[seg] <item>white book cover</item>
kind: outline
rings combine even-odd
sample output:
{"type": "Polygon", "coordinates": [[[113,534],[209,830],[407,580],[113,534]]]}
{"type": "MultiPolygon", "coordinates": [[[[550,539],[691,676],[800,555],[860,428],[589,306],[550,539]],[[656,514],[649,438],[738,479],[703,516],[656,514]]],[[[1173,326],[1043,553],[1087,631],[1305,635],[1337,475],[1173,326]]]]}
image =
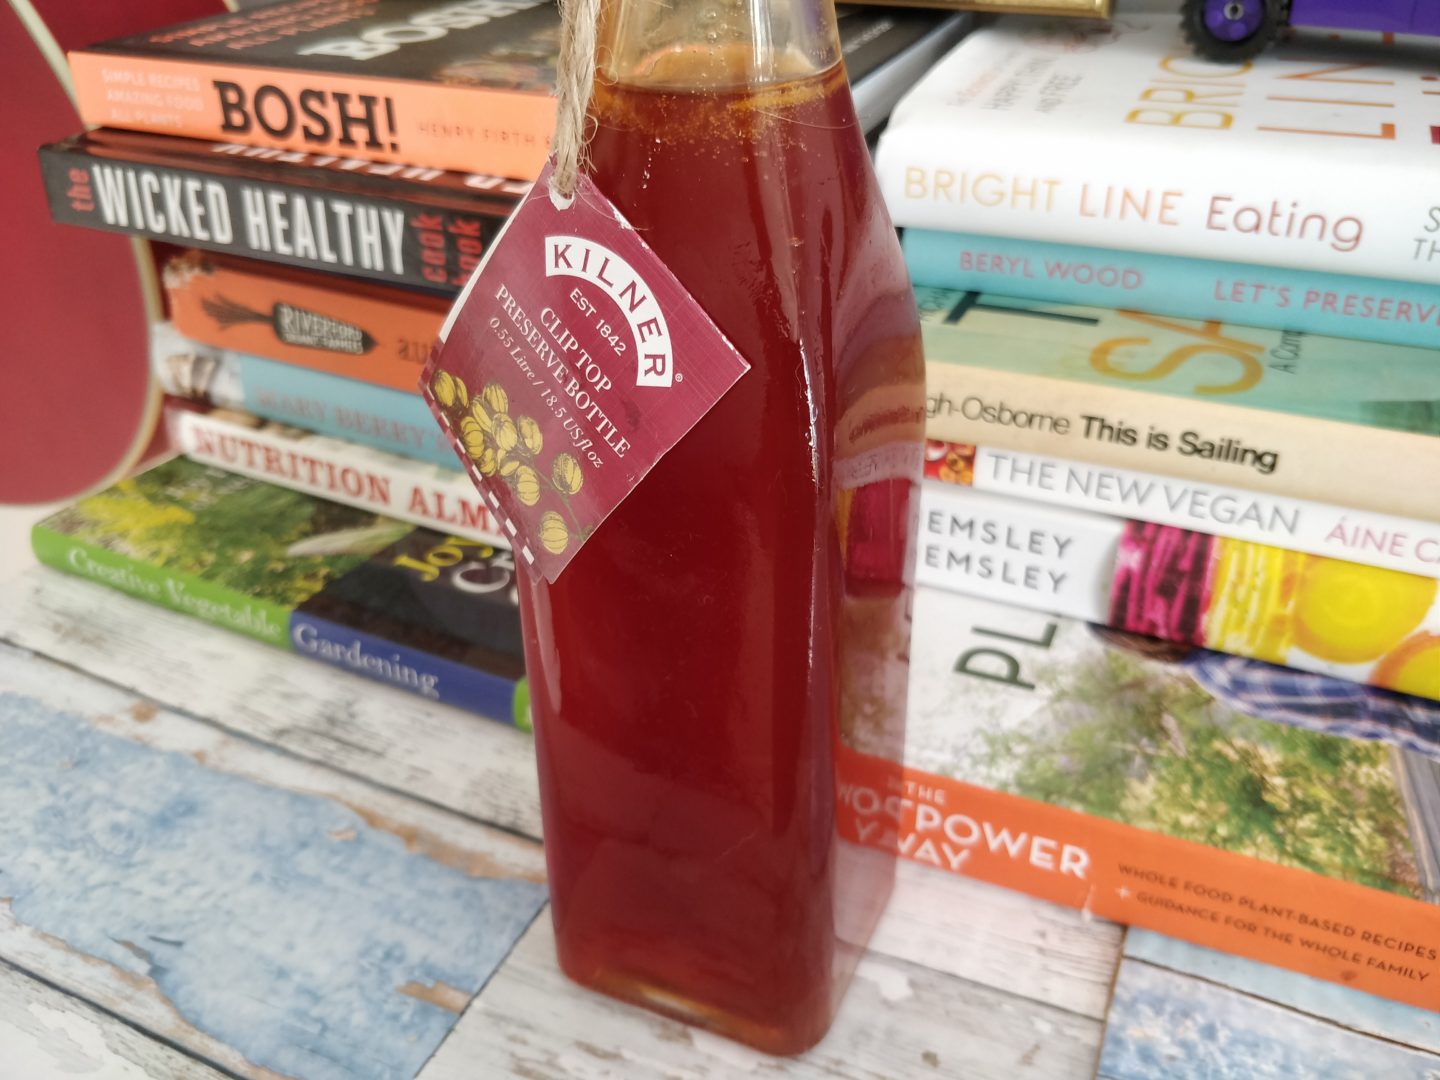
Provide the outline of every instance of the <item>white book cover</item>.
{"type": "Polygon", "coordinates": [[[1092,622],[1107,622],[1110,612],[1110,593],[1125,523],[1118,518],[1017,499],[969,488],[926,482],[922,486],[915,584],[946,589],[1092,622]]]}
{"type": "Polygon", "coordinates": [[[917,584],[1353,681],[1440,701],[1440,580],[1171,527],[1067,508],[928,479],[923,483],[916,567],[917,584]]]}
{"type": "Polygon", "coordinates": [[[1440,524],[1225,486],[1011,450],[935,443],[927,453],[942,468],[953,457],[976,489],[1015,496],[1043,503],[1170,526],[1440,579],[1440,524]]]}
{"type": "Polygon", "coordinates": [[[172,444],[182,454],[217,467],[467,539],[506,548],[512,546],[465,474],[341,440],[227,410],[203,412],[173,407],[167,410],[166,423],[172,444]]]}
{"type": "Polygon", "coordinates": [[[1173,17],[1143,14],[1103,22],[1003,19],[967,37],[898,104],[878,149],[877,170],[894,221],[902,225],[1440,283],[1440,134],[1440,89],[1433,43],[1401,37],[1299,33],[1253,61],[1224,66],[1195,58],[1173,17]]]}

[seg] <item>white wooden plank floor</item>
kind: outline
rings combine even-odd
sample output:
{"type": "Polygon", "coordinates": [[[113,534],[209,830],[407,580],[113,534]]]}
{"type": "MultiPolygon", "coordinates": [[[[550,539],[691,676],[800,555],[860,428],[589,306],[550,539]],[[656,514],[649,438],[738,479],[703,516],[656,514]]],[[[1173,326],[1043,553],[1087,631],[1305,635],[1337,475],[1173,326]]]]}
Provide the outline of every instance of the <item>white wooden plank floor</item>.
{"type": "MultiPolygon", "coordinates": [[[[465,871],[537,881],[543,876],[535,782],[528,735],[367,682],[40,568],[0,589],[0,639],[38,655],[0,683],[0,692],[31,693],[86,716],[96,729],[157,750],[187,754],[208,769],[342,804],[370,826],[402,838],[408,849],[465,871]]],[[[1021,896],[905,863],[895,896],[830,1036],[809,1056],[778,1061],[576,988],[555,967],[548,917],[542,914],[472,1003],[425,1068],[422,1077],[726,1077],[743,1067],[760,1075],[863,1078],[970,1076],[1045,1080],[1092,1076],[1099,1049],[1106,998],[1121,946],[1121,928],[1021,896]]],[[[128,1022],[136,1039],[145,1030],[228,1073],[249,1078],[287,1075],[257,1065],[195,1024],[158,990],[9,917],[0,921],[0,959],[128,1022]]]]}
{"type": "MultiPolygon", "coordinates": [[[[55,934],[18,916],[0,861],[0,1080],[280,1077],[286,1080],[501,1080],[716,1080],[743,1075],[854,1080],[964,1079],[1063,1080],[1095,1076],[1116,972],[1127,972],[1125,1026],[1106,1042],[1108,1076],[1130,1080],[1166,1058],[1147,1057],[1153,1033],[1133,1017],[1135,1008],[1151,1008],[1162,979],[1167,1007],[1270,996],[1287,1017],[1303,999],[1320,1043],[1342,1045],[1346,1021],[1320,1007],[1336,995],[1257,965],[1239,966],[1149,936],[1122,963],[1123,929],[1073,911],[914,864],[901,863],[896,892],[830,1034],[813,1052],[795,1059],[768,1059],[723,1040],[577,988],[556,967],[547,912],[540,910],[490,975],[468,990],[438,982],[404,985],[397,993],[423,998],[435,1047],[404,1062],[326,1059],[321,1009],[296,1006],[265,1039],[223,1028],[205,1002],[131,966],[127,957],[70,930],[55,934]]],[[[40,567],[0,586],[0,677],[0,737],[5,732],[5,701],[38,702],[58,715],[80,717],[80,735],[184,764],[193,785],[251,784],[257,805],[297,798],[314,813],[348,815],[331,840],[376,839],[408,881],[442,874],[536,890],[545,880],[536,787],[529,736],[359,679],[40,567]]],[[[1399,1027],[1387,1004],[1367,1000],[1377,1013],[1369,1029],[1419,1052],[1396,1060],[1429,1064],[1437,1037],[1426,1016],[1406,1016],[1399,1027]]],[[[1206,1075],[1247,1077],[1248,1062],[1216,1054],[1206,1075]]],[[[0,820],[0,845],[33,861],[15,827],[0,820]]],[[[349,927],[352,935],[387,931],[366,924],[349,927]]],[[[350,989],[327,990],[338,1003],[350,989]]]]}

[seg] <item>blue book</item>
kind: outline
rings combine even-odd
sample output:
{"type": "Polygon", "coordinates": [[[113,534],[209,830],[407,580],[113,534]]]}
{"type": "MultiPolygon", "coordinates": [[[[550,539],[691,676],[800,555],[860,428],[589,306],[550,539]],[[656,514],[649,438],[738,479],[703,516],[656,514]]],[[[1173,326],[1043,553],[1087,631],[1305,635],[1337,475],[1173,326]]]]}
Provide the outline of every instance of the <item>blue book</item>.
{"type": "Polygon", "coordinates": [[[913,228],[904,231],[903,248],[912,279],[918,285],[989,293],[1067,304],[1142,310],[1153,314],[1401,345],[1440,348],[1440,285],[1056,243],[913,228]]]}
{"type": "Polygon", "coordinates": [[[166,393],[224,408],[237,409],[270,420],[458,470],[459,460],[417,391],[412,393],[196,343],[178,334],[168,323],[152,327],[152,371],[166,393]]]}

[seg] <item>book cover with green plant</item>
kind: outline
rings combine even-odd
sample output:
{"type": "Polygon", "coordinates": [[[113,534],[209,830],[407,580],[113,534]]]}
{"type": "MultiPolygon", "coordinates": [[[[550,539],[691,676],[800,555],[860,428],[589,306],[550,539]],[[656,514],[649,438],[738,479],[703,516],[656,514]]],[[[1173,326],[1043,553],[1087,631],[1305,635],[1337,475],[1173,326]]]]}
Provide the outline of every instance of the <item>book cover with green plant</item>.
{"type": "Polygon", "coordinates": [[[529,723],[511,553],[476,541],[456,538],[179,457],[78,501],[36,525],[31,538],[40,561],[144,599],[413,692],[500,719],[529,723]]]}
{"type": "Polygon", "coordinates": [[[1408,897],[1435,899],[1434,810],[1440,779],[1440,704],[1263,663],[1115,631],[932,589],[919,589],[916,600],[905,764],[914,769],[1184,840],[1408,897]]]}

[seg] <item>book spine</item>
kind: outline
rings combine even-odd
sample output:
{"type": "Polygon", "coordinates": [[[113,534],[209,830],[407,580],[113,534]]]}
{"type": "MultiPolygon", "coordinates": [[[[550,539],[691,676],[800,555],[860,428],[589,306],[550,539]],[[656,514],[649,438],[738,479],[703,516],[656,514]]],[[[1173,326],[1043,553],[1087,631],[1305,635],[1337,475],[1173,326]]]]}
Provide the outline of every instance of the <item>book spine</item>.
{"type": "Polygon", "coordinates": [[[293,437],[231,421],[215,415],[173,408],[167,412],[167,424],[174,447],[191,458],[264,481],[476,541],[506,548],[510,545],[466,475],[359,448],[337,440],[313,437],[293,437]]]}
{"type": "Polygon", "coordinates": [[[86,125],[246,143],[288,150],[337,153],[383,162],[413,163],[438,168],[534,180],[545,162],[554,125],[555,101],[550,95],[312,71],[300,71],[78,50],[68,54],[77,108],[86,125]],[[152,87],[186,87],[185,91],[136,90],[136,84],[152,87]]]}
{"type": "Polygon", "coordinates": [[[234,266],[208,266],[187,256],[168,263],[163,276],[172,322],[177,331],[193,341],[413,393],[445,317],[444,307],[419,294],[371,287],[359,294],[328,274],[308,282],[234,266]]]}
{"type": "Polygon", "coordinates": [[[1014,605],[1434,699],[1440,698],[1440,581],[1166,526],[1060,509],[963,487],[929,482],[922,488],[916,583],[1014,605]]]}
{"type": "Polygon", "coordinates": [[[291,619],[291,643],[296,652],[408,691],[432,701],[452,705],[491,719],[510,723],[522,728],[529,728],[528,703],[524,682],[470,667],[424,651],[400,645],[386,639],[298,610],[291,619]]]}
{"type": "Polygon", "coordinates": [[[1440,285],[1425,284],[1153,253],[1070,245],[1041,240],[908,228],[902,240],[912,279],[920,285],[975,291],[1060,303],[1136,309],[1180,318],[1212,320],[1407,346],[1440,347],[1440,285]]]}
{"type": "Polygon", "coordinates": [[[40,562],[68,573],[87,578],[138,598],[283,648],[288,647],[289,611],[283,607],[185,574],[170,571],[47,528],[42,523],[31,530],[32,549],[40,562]]]}
{"type": "Polygon", "coordinates": [[[1364,139],[1336,139],[1328,166],[1316,168],[1313,155],[1283,152],[1259,153],[1254,145],[1214,140],[1183,154],[1158,152],[1138,126],[1104,136],[1088,131],[1041,134],[1019,117],[965,125],[965,112],[919,103],[896,117],[881,139],[875,164],[882,191],[895,225],[1266,265],[1285,265],[1325,273],[1434,282],[1440,255],[1440,236],[1433,232],[1427,183],[1432,166],[1411,157],[1388,158],[1382,184],[1369,161],[1353,155],[1364,139]]]}
{"type": "Polygon", "coordinates": [[[219,351],[181,339],[167,323],[152,328],[152,369],[161,388],[173,396],[251,413],[256,416],[458,471],[460,462],[418,395],[226,350],[219,351]]]}
{"type": "Polygon", "coordinates": [[[995,447],[1218,485],[1440,523],[1440,499],[1432,484],[1416,483],[1414,478],[1440,476],[1440,438],[1192,398],[1184,398],[1016,372],[933,361],[927,365],[927,434],[937,440],[995,447]]]}
{"type": "Polygon", "coordinates": [[[51,216],[57,222],[112,231],[266,261],[421,288],[449,295],[458,293],[502,224],[495,216],[438,207],[414,196],[363,196],[273,180],[261,181],[200,168],[183,168],[93,155],[72,144],[41,147],[39,158],[51,216]]]}
{"type": "Polygon", "coordinates": [[[927,450],[926,475],[952,483],[968,483],[978,490],[1029,499],[1049,505],[1118,516],[1412,574],[1440,579],[1440,524],[1344,508],[1336,505],[1255,493],[1238,487],[1185,481],[1153,473],[1091,465],[1083,462],[995,448],[933,442],[927,450]]]}

